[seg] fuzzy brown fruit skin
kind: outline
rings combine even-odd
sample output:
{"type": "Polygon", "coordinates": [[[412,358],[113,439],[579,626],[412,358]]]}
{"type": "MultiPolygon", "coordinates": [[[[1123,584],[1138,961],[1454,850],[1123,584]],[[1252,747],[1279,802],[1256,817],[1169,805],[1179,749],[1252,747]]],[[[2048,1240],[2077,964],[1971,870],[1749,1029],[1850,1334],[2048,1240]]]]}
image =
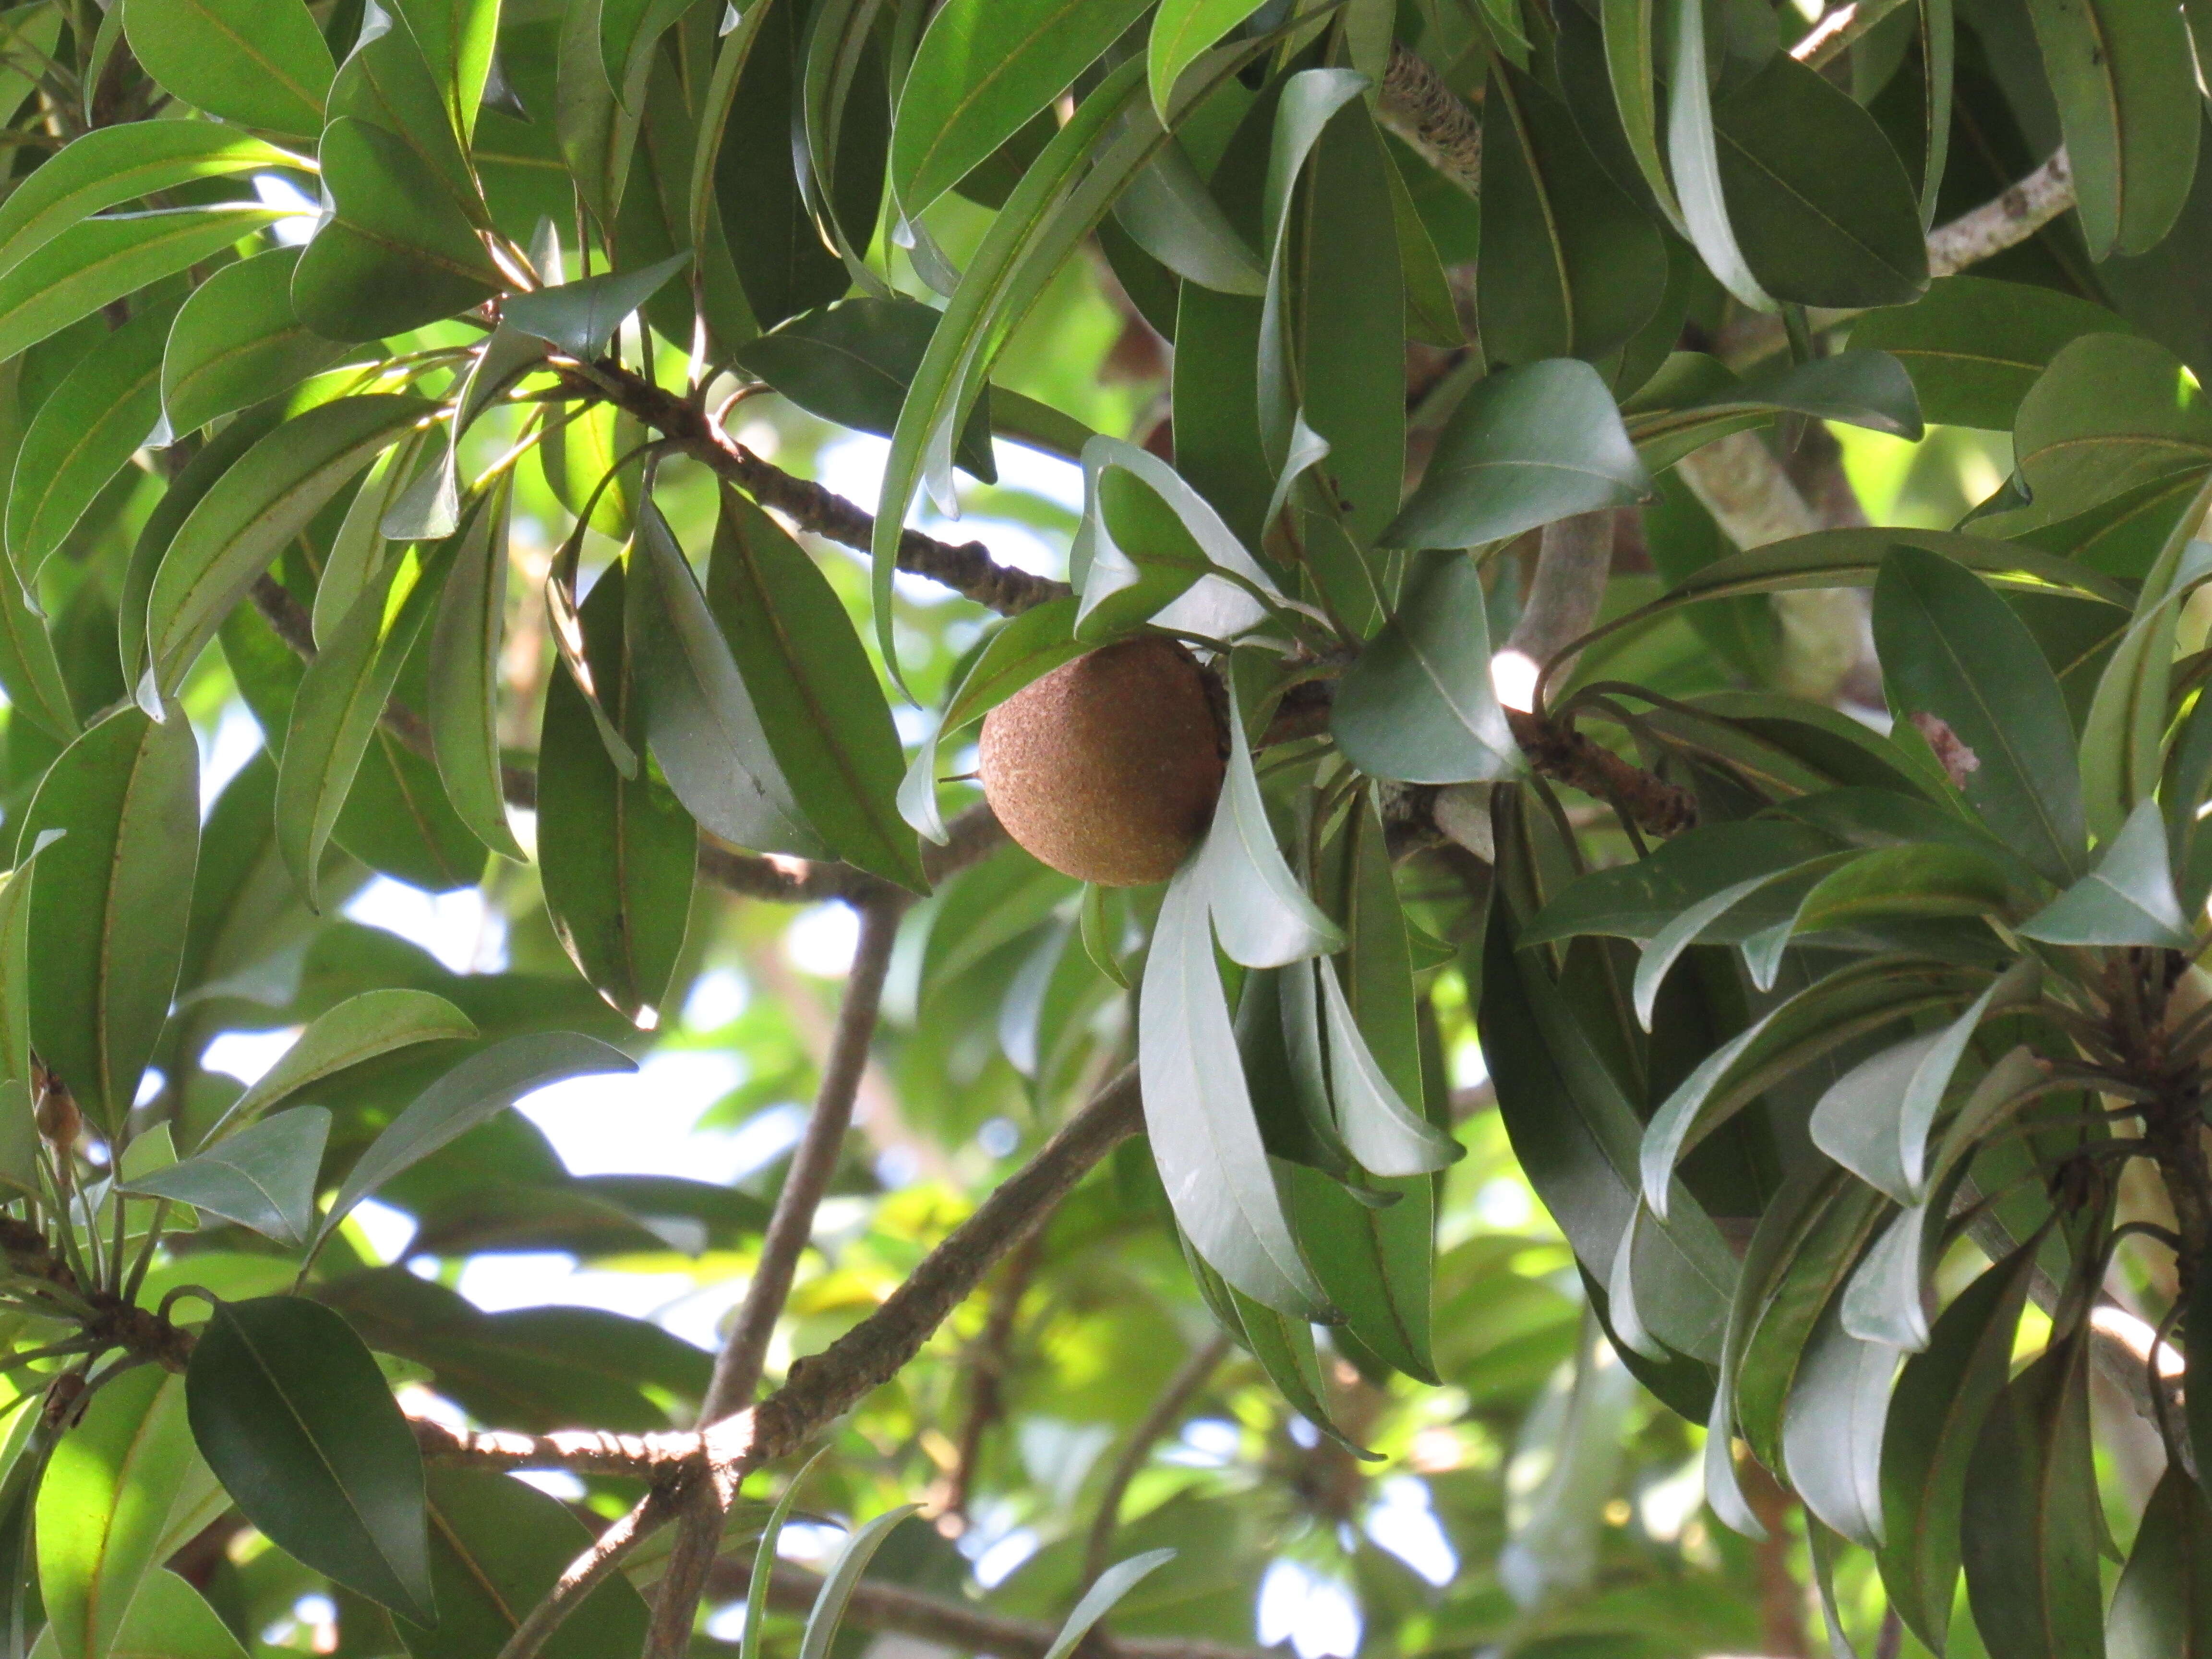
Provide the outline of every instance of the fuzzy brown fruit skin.
{"type": "Polygon", "coordinates": [[[987,715],[981,730],[980,772],[986,798],[1010,836],[1043,863],[1071,877],[1107,886],[1137,886],[1167,879],[1200,839],[1210,823],[1224,777],[1223,735],[1204,675],[1192,654],[1174,641],[1146,635],[1103,647],[1065,665],[1021,690],[987,715]]]}

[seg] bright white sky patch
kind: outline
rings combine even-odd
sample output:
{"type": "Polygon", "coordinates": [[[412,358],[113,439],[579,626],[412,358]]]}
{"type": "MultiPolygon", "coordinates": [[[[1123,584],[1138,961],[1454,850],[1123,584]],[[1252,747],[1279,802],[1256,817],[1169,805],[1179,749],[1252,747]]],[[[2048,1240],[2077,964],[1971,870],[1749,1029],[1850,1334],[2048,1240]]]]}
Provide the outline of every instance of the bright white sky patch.
{"type": "Polygon", "coordinates": [[[1433,1586],[1449,1583],[1458,1570],[1458,1559],[1434,1512],[1428,1483],[1412,1476],[1396,1476],[1382,1483],[1378,1502],[1370,1510],[1364,1523],[1367,1534],[1376,1546],[1396,1557],[1433,1586]]]}
{"type": "Polygon", "coordinates": [[[227,1074],[248,1085],[258,1081],[293,1045],[301,1031],[299,1026],[272,1030],[251,1032],[228,1031],[219,1034],[203,1052],[200,1063],[203,1069],[227,1074]]]}
{"type": "Polygon", "coordinates": [[[391,932],[425,949],[453,973],[499,972],[507,966],[505,918],[488,905],[481,891],[472,887],[435,896],[385,875],[377,875],[345,906],[344,914],[356,922],[391,932]]]}
{"type": "Polygon", "coordinates": [[[1358,1607],[1344,1587],[1293,1561],[1279,1559],[1269,1565],[1259,1591],[1256,1617],[1258,1639],[1262,1646],[1272,1647],[1288,1640],[1301,1659],[1350,1659],[1358,1647],[1364,1625],[1358,1607]]]}
{"type": "Polygon", "coordinates": [[[842,978],[847,973],[858,943],[859,921],[854,910],[843,903],[832,902],[802,909],[787,927],[784,938],[785,953],[793,966],[805,973],[822,978],[842,978]]]}

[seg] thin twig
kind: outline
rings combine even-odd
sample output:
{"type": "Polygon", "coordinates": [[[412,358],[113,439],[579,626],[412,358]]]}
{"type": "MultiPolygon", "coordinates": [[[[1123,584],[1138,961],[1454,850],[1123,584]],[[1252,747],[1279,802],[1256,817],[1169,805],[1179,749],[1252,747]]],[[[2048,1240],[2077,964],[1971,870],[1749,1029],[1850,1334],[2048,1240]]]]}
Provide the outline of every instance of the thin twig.
{"type": "Polygon", "coordinates": [[[1904,0],[1856,0],[1824,15],[1790,50],[1790,56],[1814,69],[1823,68],[1866,34],[1904,3],[1904,0]]]}
{"type": "Polygon", "coordinates": [[[1226,1334],[1217,1331],[1206,1344],[1192,1352],[1170,1378],[1146,1415],[1127,1436],[1107,1478],[1087,1539],[1082,1580],[1086,1589],[1105,1570],[1118,1527],[1121,1506],[1130,1485],[1146,1462],[1156,1443],[1177,1426],[1194,1398],[1230,1352],[1232,1344],[1226,1334]]]}
{"type": "Polygon", "coordinates": [[[619,1568],[628,1555],[659,1526],[670,1510],[663,1489],[656,1489],[629,1512],[611,1523],[563,1572],[551,1590],[533,1607],[499,1652],[498,1659],[534,1659],[569,1614],[619,1568]]]}
{"type": "MultiPolygon", "coordinates": [[[[720,1352],[699,1417],[709,1427],[750,1404],[821,1203],[839,1164],[876,1028],[882,992],[905,905],[886,892],[858,907],[861,930],[810,1121],[794,1154],[763,1237],[748,1292],[720,1352]]],[[[675,1547],[655,1604],[645,1659],[678,1659],[687,1650],[700,1595],[715,1555],[725,1516],[736,1496],[737,1480],[712,1478],[689,1483],[675,1547]]]]}

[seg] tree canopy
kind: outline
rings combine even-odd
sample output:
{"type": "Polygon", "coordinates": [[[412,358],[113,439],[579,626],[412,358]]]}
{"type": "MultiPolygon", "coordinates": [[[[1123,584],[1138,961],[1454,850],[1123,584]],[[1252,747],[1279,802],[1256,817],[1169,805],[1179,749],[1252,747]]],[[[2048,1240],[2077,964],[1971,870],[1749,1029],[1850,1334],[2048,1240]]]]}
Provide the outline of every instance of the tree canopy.
{"type": "Polygon", "coordinates": [[[853,1657],[870,1643],[1018,1659],[1490,1656],[2212,1656],[2211,1360],[2211,599],[2212,166],[2200,171],[2212,6],[2136,0],[25,0],[0,23],[0,1639],[8,1659],[853,1657]]]}

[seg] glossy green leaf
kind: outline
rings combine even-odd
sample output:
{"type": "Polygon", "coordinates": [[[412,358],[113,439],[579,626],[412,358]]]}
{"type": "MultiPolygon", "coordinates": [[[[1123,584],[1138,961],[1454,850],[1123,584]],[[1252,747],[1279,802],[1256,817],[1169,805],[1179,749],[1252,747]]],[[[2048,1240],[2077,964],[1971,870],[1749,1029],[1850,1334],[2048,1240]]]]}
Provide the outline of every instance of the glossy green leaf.
{"type": "Polygon", "coordinates": [[[648,506],[641,518],[628,562],[626,631],[646,733],[669,785],[700,825],[732,843],[752,850],[823,857],[827,848],[797,801],[769,744],[754,702],[688,560],[657,508],[648,506]]]}
{"type": "Polygon", "coordinates": [[[373,457],[428,412],[430,405],[415,398],[371,394],[325,403],[281,424],[260,440],[214,482],[177,529],[155,579],[148,608],[149,655],[157,686],[177,686],[227,615],[282,550],[373,457]]]}
{"type": "Polygon", "coordinates": [[[36,1513],[40,1584],[55,1653],[63,1659],[97,1659],[129,1650],[121,1642],[134,1595],[157,1560],[155,1552],[192,1455],[183,1380],[149,1365],[123,1374],[95,1395],[84,1418],[58,1439],[38,1493],[36,1513]]]}
{"type": "MultiPolygon", "coordinates": [[[[146,1576],[125,1613],[111,1654],[114,1659],[247,1659],[238,1638],[200,1593],[173,1571],[158,1568],[146,1576]]],[[[33,1659],[58,1659],[59,1653],[52,1624],[30,1650],[33,1659]]]]}
{"type": "MultiPolygon", "coordinates": [[[[401,1636],[414,1659],[474,1659],[499,1651],[568,1566],[590,1543],[586,1528],[558,1501],[503,1474],[436,1468],[428,1477],[430,1572],[439,1612],[438,1623],[426,1630],[402,1625],[401,1636]]],[[[642,1644],[648,1617],[643,1599],[622,1574],[611,1575],[579,1603],[541,1650],[550,1659],[592,1659],[592,1656],[627,1652],[642,1644]]]]}
{"type": "Polygon", "coordinates": [[[824,575],[796,542],[762,509],[734,491],[724,489],[708,566],[707,604],[732,652],[777,763],[805,817],[844,860],[919,892],[927,888],[914,832],[900,817],[896,799],[906,765],[890,711],[853,623],[824,575]]]}
{"type": "Polygon", "coordinates": [[[2186,951],[2192,947],[2191,931],[2175,889],[2162,815],[2155,800],[2145,799],[2132,811],[2123,828],[2100,851],[2097,864],[2089,872],[2016,929],[2022,936],[2055,944],[2142,946],[2186,951]]]}
{"type": "Polygon", "coordinates": [[[1344,1142],[1364,1167],[1381,1176],[1406,1176],[1440,1170],[1464,1154],[1461,1147],[1418,1114],[1380,1068],[1354,1018],[1331,958],[1325,957],[1318,963],[1323,1027],[1327,1034],[1331,1097],[1344,1142]]]}
{"type": "Polygon", "coordinates": [[[1877,310],[1853,324],[1851,346],[1890,353],[1911,374],[1923,410],[1933,422],[2010,431],[2022,401],[2059,350],[2086,334],[2128,332],[2127,324],[2104,307],[2052,289],[1966,275],[1943,278],[1912,305],[1877,310]]]}
{"type": "Polygon", "coordinates": [[[2212,1651],[2212,1510],[2185,1469],[2169,1466],[2153,1491],[2136,1534],[2135,1547],[2113,1595],[2106,1635],[2108,1659],[2202,1659],[2212,1651]]]}
{"type": "Polygon", "coordinates": [[[1502,539],[1571,514],[1634,503],[1648,491],[1649,480],[1602,379],[1587,363],[1556,359],[1508,369],[1477,383],[1445,424],[1421,483],[1381,538],[1389,546],[1460,548],[1502,539]]]}
{"type": "Polygon", "coordinates": [[[1241,635],[1266,617],[1267,604],[1285,602],[1274,581],[1204,497],[1165,462],[1133,445],[1101,434],[1084,445],[1085,507],[1070,551],[1069,574],[1079,596],[1074,631],[1085,642],[1100,643],[1122,636],[1144,623],[1225,640],[1241,635]]]}
{"type": "Polygon", "coordinates": [[[1255,252],[1220,209],[1183,145],[1172,137],[1151,164],[1135,174],[1114,205],[1115,220],[1138,246],[1177,276],[1226,293],[1257,296],[1264,292],[1266,274],[1255,252]]]}
{"type": "Polygon", "coordinates": [[[1256,0],[1163,0],[1149,32],[1146,52],[1147,75],[1151,100],[1156,112],[1164,118],[1170,112],[1173,93],[1183,73],[1260,7],[1256,0]]]}
{"type": "MultiPolygon", "coordinates": [[[[808,412],[841,425],[887,437],[896,429],[899,409],[938,323],[939,313],[910,299],[861,296],[793,317],[742,348],[737,355],[738,364],[808,412]]],[[[980,398],[962,431],[954,459],[978,480],[993,483],[998,477],[990,442],[991,396],[980,398]]]]}
{"type": "Polygon", "coordinates": [[[1659,112],[1656,72],[1662,46],[1652,0],[1601,0],[1599,12],[1607,78],[1624,135],[1638,173],[1670,224],[1679,232],[1685,230],[1685,217],[1662,157],[1659,142],[1659,112]]]}
{"type": "Polygon", "coordinates": [[[302,166],[301,157],[215,124],[167,120],[139,122],[94,129],[69,144],[21,181],[0,206],[0,272],[6,271],[80,222],[114,206],[196,179],[271,167],[295,169],[302,166]]]}
{"type": "Polygon", "coordinates": [[[1324,1310],[1323,1294],[1299,1255],[1254,1116],[1215,958],[1206,884],[1199,870],[1188,866],[1170,882],[1147,957],[1139,1009],[1139,1064],[1151,1147],[1176,1219],[1196,1249],[1224,1279],[1265,1304],[1309,1318],[1324,1310]]]}
{"type": "Polygon", "coordinates": [[[1917,296],[1929,282],[1926,248],[1917,192],[1882,130],[1849,95],[1784,52],[1713,107],[1720,179],[1727,196],[1729,218],[1746,262],[1765,292],[1780,301],[1826,307],[1856,307],[1904,303],[1917,296]]]}
{"type": "Polygon", "coordinates": [[[331,1122],[330,1113],[319,1106],[301,1106],[251,1125],[197,1155],[132,1180],[119,1190],[173,1200],[234,1221],[289,1248],[305,1244],[314,1228],[317,1181],[331,1122]]]}
{"type": "Polygon", "coordinates": [[[1426,1281],[1427,1258],[1431,1248],[1429,1226],[1422,1225],[1415,1237],[1395,1212],[1401,1206],[1415,1205],[1428,1219],[1425,1194],[1404,1192],[1396,1205],[1376,1209],[1328,1176],[1303,1163],[1278,1164],[1288,1195],[1291,1219],[1299,1247],[1324,1294],[1346,1314],[1346,1329],[1376,1355],[1409,1375],[1424,1379],[1435,1376],[1427,1299],[1416,1294],[1407,1280],[1426,1281]]]}
{"type": "Polygon", "coordinates": [[[1783,1435],[1785,1468],[1791,1484],[1813,1514],[1834,1530],[1869,1547],[1877,1547],[1885,1534],[1880,1478],[1886,1416],[1899,1351],[1882,1344],[1863,1341],[1843,1329],[1839,1309],[1832,1307],[1815,1328],[1804,1353],[1785,1408],[1783,1435]]]}
{"type": "Polygon", "coordinates": [[[439,772],[455,811],[491,851],[520,863],[526,857],[507,823],[497,717],[506,601],[510,490],[497,485],[463,526],[428,636],[427,715],[439,772]]]}
{"type": "MultiPolygon", "coordinates": [[[[428,223],[404,224],[392,211],[394,188],[404,197],[417,194],[442,220],[489,228],[490,217],[478,179],[464,151],[461,135],[466,124],[454,120],[450,106],[453,93],[405,24],[371,15],[331,85],[321,158],[325,170],[326,198],[335,194],[341,214],[358,208],[353,217],[392,254],[427,234],[464,258],[483,256],[450,231],[433,231],[428,223]],[[334,146],[331,136],[342,120],[371,130],[366,135],[348,129],[334,146]]],[[[404,261],[392,262],[395,277],[407,270],[404,261]]]]}
{"type": "Polygon", "coordinates": [[[167,91],[225,122],[291,135],[313,136],[319,131],[334,69],[330,51],[307,7],[298,0],[126,0],[125,22],[133,55],[167,91]]]}
{"type": "Polygon", "coordinates": [[[1657,228],[1606,173],[1583,143],[1566,107],[1539,82],[1504,63],[1497,63],[1484,101],[1482,252],[1478,268],[1477,300],[1483,350],[1493,365],[1504,367],[1568,356],[1595,360],[1618,348],[1650,319],[1666,286],[1666,256],[1657,228]]]}
{"type": "Polygon", "coordinates": [[[96,497],[153,433],[161,417],[160,383],[163,348],[178,302],[173,298],[143,302],[131,318],[89,351],[41,405],[18,452],[6,509],[6,546],[19,578],[30,586],[47,558],[58,550],[96,497]]]}
{"type": "MultiPolygon", "coordinates": [[[[665,782],[643,771],[623,779],[595,729],[583,694],[569,674],[559,673],[549,682],[538,770],[538,854],[548,915],[578,970],[620,1012],[640,1024],[656,1024],[689,918],[697,851],[697,830],[665,782]]],[[[623,634],[623,568],[618,562],[605,570],[580,610],[584,660],[608,718],[641,748],[645,738],[623,634]]]]}
{"type": "Polygon", "coordinates": [[[2106,0],[2031,0],[2027,9],[2056,102],[2078,194],[2082,232],[2093,258],[2144,252],[2163,240],[2189,197],[2197,160],[2199,118],[2189,30],[2178,7],[2133,6],[2106,0]]]}
{"type": "Polygon", "coordinates": [[[1143,14],[1145,0],[951,0],[933,15],[915,52],[893,131],[890,155],[891,186],[905,215],[915,218],[1066,88],[1143,14]]]}
{"type": "Polygon", "coordinates": [[[337,361],[345,348],[311,332],[293,315],[289,289],[299,250],[277,247],[222,268],[193,291],[174,319],[161,369],[161,406],[173,434],[184,434],[288,388],[337,361]]]}
{"type": "MultiPolygon", "coordinates": [[[[1668,13],[1672,24],[1664,45],[1668,86],[1665,145],[1686,234],[1713,276],[1741,303],[1756,311],[1773,311],[1775,304],[1747,264],[1723,189],[1722,164],[1707,59],[1707,34],[1704,0],[1676,0],[1668,13]]],[[[1618,102],[1622,77],[1641,70],[1624,68],[1613,70],[1618,102]]],[[[1624,42],[1624,49],[1638,57],[1632,41],[1624,42]]]]}
{"type": "Polygon", "coordinates": [[[331,121],[319,145],[325,182],[337,209],[301,253],[291,283],[296,316],[316,333],[337,340],[368,340],[422,325],[477,305],[507,286],[469,218],[428,165],[397,136],[380,126],[349,115],[331,121]]]}
{"type": "Polygon", "coordinates": [[[1331,716],[1331,732],[1350,763],[1371,776],[1422,784],[1486,781],[1513,775],[1521,759],[1491,680],[1489,638],[1480,571],[1472,560],[1456,553],[1433,552],[1419,555],[1409,568],[1401,603],[1340,683],[1331,716]]]}
{"type": "Polygon", "coordinates": [[[568,356],[589,362],[605,355],[616,330],[689,264],[692,256],[686,251],[640,270],[617,272],[514,296],[501,308],[501,320],[513,328],[548,341],[568,356]]]}
{"type": "Polygon", "coordinates": [[[464,1059],[415,1098],[380,1134],[356,1164],[324,1218],[313,1240],[318,1248],[356,1205],[389,1180],[502,1111],[530,1091],[574,1076],[635,1071],[635,1061],[601,1042],[574,1032],[551,1031],[512,1037],[464,1059]]]}
{"type": "Polygon", "coordinates": [[[435,611],[452,561],[452,548],[412,550],[357,599],[336,633],[308,666],[293,702],[284,738],[275,811],[279,848],[309,908],[320,910],[319,873],[322,859],[408,655],[435,611]]]}
{"type": "Polygon", "coordinates": [[[471,134],[492,70],[501,9],[490,0],[397,0],[396,9],[423,58],[455,131],[465,139],[471,134]]]}
{"type": "Polygon", "coordinates": [[[1977,576],[1936,554],[1900,544],[1887,555],[1874,592],[1874,630],[1892,706],[1900,718],[1965,750],[1953,757],[1964,795],[1987,824],[2047,878],[2063,883],[2085,865],[2086,831],[2072,726],[2062,693],[2025,625],[1977,576]]]}
{"type": "Polygon", "coordinates": [[[283,216],[282,209],[228,204],[216,206],[176,208],[83,219],[60,230],[0,276],[0,357],[11,356],[118,300],[208,258],[283,216]]]}
{"type": "Polygon", "coordinates": [[[179,971],[198,842],[198,751],[189,721],[173,706],[161,723],[126,707],[87,731],[50,768],[19,830],[18,859],[48,830],[66,832],[39,855],[30,904],[31,1044],[46,1063],[61,1075],[88,1115],[111,1134],[120,1129],[156,1046],[179,971]]]}
{"type": "Polygon", "coordinates": [[[2079,1335],[2058,1340],[2002,1390],[1989,1410],[1966,1470],[1960,1547],[1976,1627],[1994,1659],[2055,1659],[2104,1654],[2104,1613],[2099,1557],[2103,1528],[2091,1443],[2086,1341],[2079,1335]]]}
{"type": "Polygon", "coordinates": [[[300,1561],[419,1624],[436,1620],[426,1527],[423,1468],[412,1434],[367,1348],[336,1313],[303,1298],[273,1297],[218,1305],[194,1348],[185,1381],[190,1422],[200,1451],[250,1522],[300,1561]]]}

